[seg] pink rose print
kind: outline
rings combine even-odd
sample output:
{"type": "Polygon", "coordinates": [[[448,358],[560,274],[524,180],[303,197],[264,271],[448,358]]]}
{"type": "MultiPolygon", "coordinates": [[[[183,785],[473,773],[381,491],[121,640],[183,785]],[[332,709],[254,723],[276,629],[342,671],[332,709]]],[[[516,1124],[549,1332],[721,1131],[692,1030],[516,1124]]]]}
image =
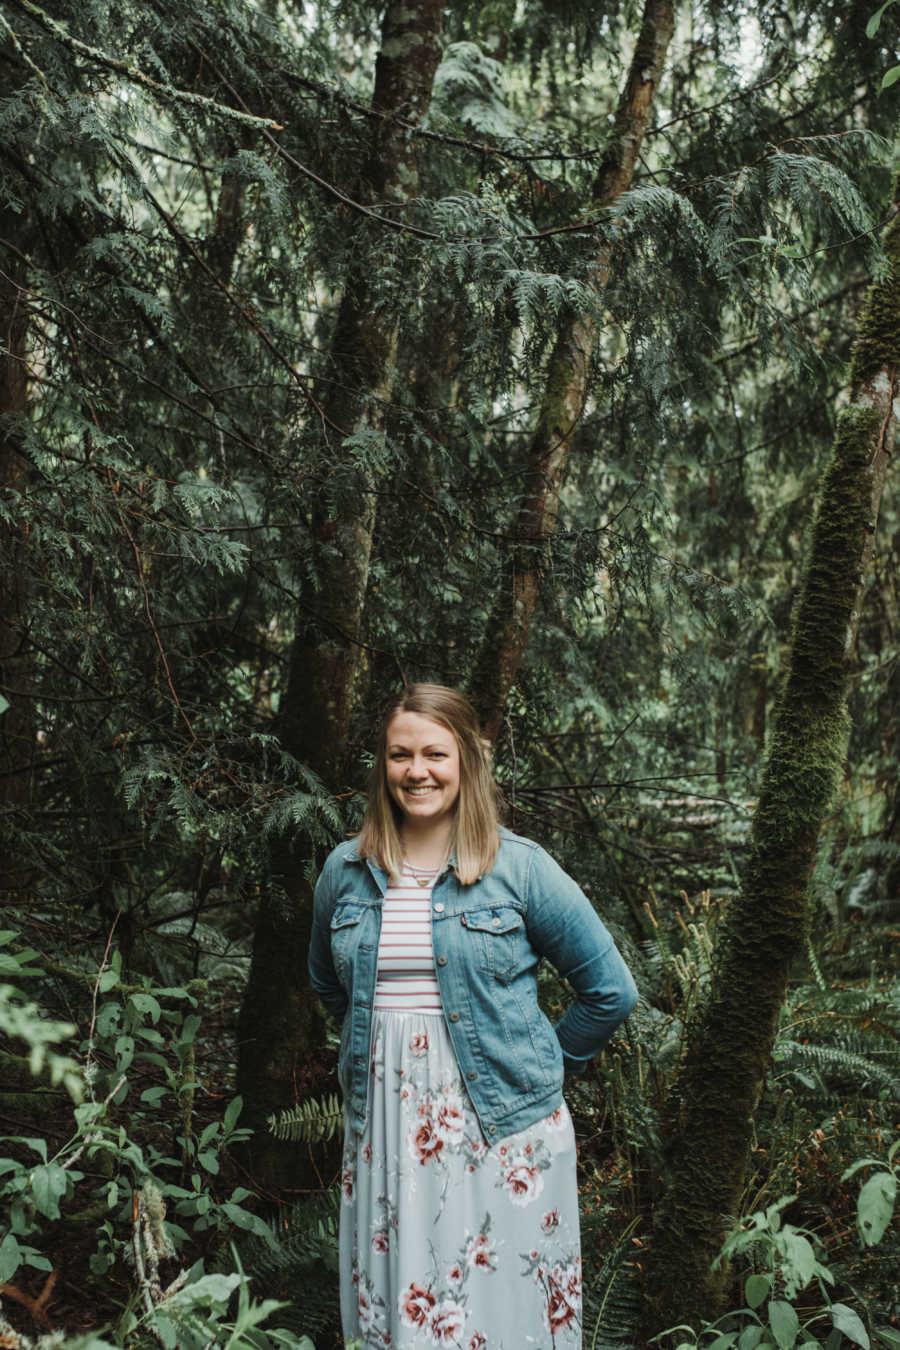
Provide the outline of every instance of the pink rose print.
{"type": "Polygon", "coordinates": [[[545,1214],[541,1222],[541,1228],[544,1233],[548,1234],[558,1226],[559,1222],[558,1209],[554,1209],[545,1214]]]}
{"type": "Polygon", "coordinates": [[[464,1126],[464,1118],[461,1100],[457,1096],[449,1096],[437,1106],[435,1123],[437,1131],[443,1141],[449,1144],[459,1140],[463,1134],[464,1126]]]}
{"type": "Polygon", "coordinates": [[[355,1180],[354,1169],[352,1165],[346,1165],[342,1172],[341,1185],[344,1201],[351,1204],[354,1196],[354,1182],[355,1180]]]}
{"type": "Polygon", "coordinates": [[[374,1251],[380,1253],[386,1253],[389,1249],[389,1236],[386,1230],[378,1230],[372,1235],[371,1244],[374,1251]]]}
{"type": "Polygon", "coordinates": [[[463,1273],[459,1264],[454,1264],[448,1273],[448,1280],[452,1283],[459,1283],[463,1277],[463,1273]]]}
{"type": "Polygon", "coordinates": [[[436,1130],[434,1121],[428,1116],[417,1128],[411,1132],[410,1141],[411,1150],[413,1155],[422,1166],[433,1158],[438,1158],[444,1147],[445,1141],[436,1130]]]}
{"type": "Polygon", "coordinates": [[[479,1234],[468,1242],[465,1258],[468,1266],[492,1273],[496,1268],[496,1254],[489,1248],[486,1235],[479,1234]]]}
{"type": "Polygon", "coordinates": [[[445,1301],[434,1308],[429,1319],[428,1328],[432,1342],[436,1345],[449,1345],[458,1344],[458,1339],[462,1332],[465,1315],[460,1305],[451,1301],[445,1301]]]}
{"type": "Polygon", "coordinates": [[[548,1302],[545,1314],[549,1330],[553,1336],[578,1320],[581,1303],[581,1275],[579,1267],[575,1264],[564,1267],[554,1266],[550,1272],[548,1283],[548,1302]]]}
{"type": "Polygon", "coordinates": [[[401,1296],[399,1302],[399,1309],[402,1321],[407,1325],[418,1328],[423,1328],[427,1325],[436,1300],[430,1290],[411,1282],[410,1286],[401,1296]]]}
{"type": "Polygon", "coordinates": [[[363,1332],[367,1332],[370,1328],[374,1320],[374,1310],[367,1292],[361,1288],[358,1295],[358,1312],[360,1328],[363,1332]]]}
{"type": "Polygon", "coordinates": [[[365,1164],[370,1164],[372,1157],[372,1151],[370,1143],[366,1143],[362,1151],[362,1159],[365,1164]]]}
{"type": "Polygon", "coordinates": [[[409,1048],[415,1057],[421,1057],[427,1053],[429,1047],[428,1036],[424,1031],[415,1035],[409,1042],[409,1048]]]}
{"type": "Polygon", "coordinates": [[[560,1129],[564,1127],[566,1123],[564,1113],[564,1107],[560,1106],[545,1119],[544,1124],[549,1127],[555,1129],[560,1129]]]}
{"type": "Polygon", "coordinates": [[[476,1330],[473,1334],[468,1343],[467,1350],[482,1350],[487,1345],[487,1341],[484,1335],[476,1330]]]}
{"type": "Polygon", "coordinates": [[[513,1162],[504,1175],[504,1184],[512,1203],[519,1206],[526,1206],[543,1190],[543,1178],[539,1169],[520,1159],[513,1162]]]}

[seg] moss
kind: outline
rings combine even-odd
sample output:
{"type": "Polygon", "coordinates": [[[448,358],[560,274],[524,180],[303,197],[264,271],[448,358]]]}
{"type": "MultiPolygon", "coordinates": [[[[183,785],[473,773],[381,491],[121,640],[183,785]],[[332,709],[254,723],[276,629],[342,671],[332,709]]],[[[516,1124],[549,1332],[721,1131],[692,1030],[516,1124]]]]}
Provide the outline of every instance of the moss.
{"type": "MultiPolygon", "coordinates": [[[[832,458],[822,482],[807,571],[795,614],[790,661],[778,705],[759,802],[754,816],[751,852],[738,895],[721,934],[711,995],[689,1034],[687,1055],[667,1109],[671,1181],[656,1215],[651,1277],[656,1318],[669,1322],[716,1316],[727,1276],[709,1270],[723,1236],[724,1218],[738,1209],[750,1145],[752,1117],[763,1085],[791,963],[805,942],[808,913],[808,879],[814,862],[817,839],[845,753],[848,724],[845,702],[847,661],[873,510],[873,465],[882,435],[884,414],[866,395],[839,416],[832,458]]],[[[876,315],[884,313],[882,292],[877,293],[876,315]]]]}
{"type": "MultiPolygon", "coordinates": [[[[869,288],[851,362],[850,374],[852,388],[857,391],[871,380],[883,368],[900,366],[900,212],[886,229],[883,243],[888,265],[887,275],[869,288]]],[[[896,211],[900,194],[900,175],[896,175],[893,187],[893,200],[896,211]]]]}

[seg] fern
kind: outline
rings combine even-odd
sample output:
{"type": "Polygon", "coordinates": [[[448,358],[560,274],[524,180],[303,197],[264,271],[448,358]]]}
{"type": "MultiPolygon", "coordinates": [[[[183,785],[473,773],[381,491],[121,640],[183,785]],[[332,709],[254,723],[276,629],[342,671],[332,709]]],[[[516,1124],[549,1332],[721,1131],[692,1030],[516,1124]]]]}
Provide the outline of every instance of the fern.
{"type": "Polygon", "coordinates": [[[332,1138],[343,1122],[343,1107],[337,1094],[330,1094],[320,1100],[309,1098],[289,1109],[269,1117],[268,1126],[271,1133],[278,1139],[291,1142],[325,1142],[332,1138]]]}
{"type": "Polygon", "coordinates": [[[316,1335],[318,1344],[325,1344],[328,1332],[334,1329],[338,1299],[338,1257],[340,1192],[334,1189],[312,1195],[292,1207],[270,1223],[271,1239],[253,1238],[244,1243],[241,1254],[243,1263],[251,1277],[254,1290],[259,1296],[282,1298],[287,1305],[279,1314],[281,1323],[297,1334],[310,1332],[316,1335]]]}

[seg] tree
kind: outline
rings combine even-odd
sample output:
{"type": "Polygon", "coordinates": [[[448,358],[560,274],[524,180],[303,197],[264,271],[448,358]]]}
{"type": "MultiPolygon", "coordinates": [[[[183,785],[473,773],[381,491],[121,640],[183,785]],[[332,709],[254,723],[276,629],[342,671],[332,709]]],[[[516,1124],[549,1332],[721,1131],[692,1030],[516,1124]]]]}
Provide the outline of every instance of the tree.
{"type": "MultiPolygon", "coordinates": [[[[359,237],[366,223],[354,219],[351,226],[358,255],[350,264],[334,327],[327,378],[318,410],[326,443],[334,441],[328,478],[316,494],[310,510],[310,534],[318,549],[318,574],[298,612],[279,718],[279,735],[284,748],[327,780],[338,782],[344,770],[344,757],[375,523],[379,470],[377,443],[382,442],[396,359],[398,316],[380,303],[378,271],[359,237]]],[[[272,880],[261,898],[254,936],[253,959],[241,1011],[239,1085],[249,1106],[249,1120],[258,1127],[253,1156],[256,1169],[293,1179],[294,1158],[263,1132],[269,1114],[292,1103],[298,1058],[311,1047],[321,1024],[313,1009],[305,968],[311,920],[310,859],[295,851],[292,837],[282,834],[273,846],[272,880]]],[[[358,185],[369,202],[398,209],[400,221],[416,196],[419,143],[408,133],[426,114],[439,55],[441,6],[432,0],[423,5],[388,4],[384,14],[372,102],[372,142],[364,179],[358,185]]]]}
{"type": "Polygon", "coordinates": [[[850,370],[851,398],[839,414],[832,457],[823,478],[804,582],[797,606],[783,688],[776,710],[741,889],[732,904],[718,952],[712,985],[697,1026],[692,1029],[669,1109],[668,1183],[654,1222],[653,1272],[656,1308],[675,1321],[717,1315],[726,1286],[726,1271],[711,1271],[729,1216],[735,1215],[745,1175],[752,1128],[792,964],[803,949],[809,929],[809,885],[819,834],[842,768],[847,739],[846,688],[853,661],[862,592],[897,426],[896,393],[900,371],[900,182],[895,178],[890,224],[885,235],[886,275],[871,286],[863,307],[850,370]]]}

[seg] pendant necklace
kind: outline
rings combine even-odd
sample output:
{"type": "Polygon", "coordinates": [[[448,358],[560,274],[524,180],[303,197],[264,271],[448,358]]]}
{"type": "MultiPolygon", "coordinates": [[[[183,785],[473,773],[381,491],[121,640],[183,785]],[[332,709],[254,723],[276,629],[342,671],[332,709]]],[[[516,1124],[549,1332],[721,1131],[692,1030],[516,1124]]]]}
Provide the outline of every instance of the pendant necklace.
{"type": "Polygon", "coordinates": [[[415,867],[407,860],[405,860],[407,869],[419,887],[424,888],[433,884],[439,870],[439,868],[429,869],[424,869],[415,867]]]}

